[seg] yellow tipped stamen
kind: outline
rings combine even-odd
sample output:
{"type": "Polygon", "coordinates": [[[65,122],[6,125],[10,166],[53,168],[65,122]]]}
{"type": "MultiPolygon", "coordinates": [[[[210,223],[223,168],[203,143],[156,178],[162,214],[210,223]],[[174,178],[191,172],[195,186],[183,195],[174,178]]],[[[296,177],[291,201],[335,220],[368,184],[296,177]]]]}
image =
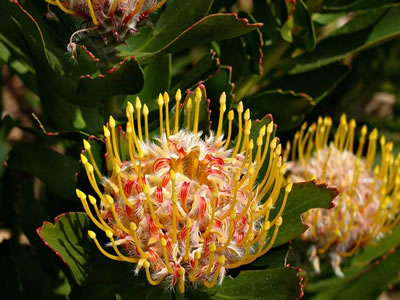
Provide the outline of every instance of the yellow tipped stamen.
{"type": "Polygon", "coordinates": [[[263,227],[260,234],[259,233],[259,238],[253,241],[255,242],[259,241],[259,245],[256,254],[255,254],[248,259],[251,259],[251,257],[260,257],[263,250],[266,237],[268,232],[271,227],[271,225],[270,221],[265,221],[263,225],[263,227]]]}
{"type": "Polygon", "coordinates": [[[184,259],[187,260],[189,259],[190,243],[190,236],[192,223],[190,218],[189,217],[186,221],[186,229],[185,246],[185,254],[184,259]]]}
{"type": "Polygon", "coordinates": [[[127,18],[127,20],[131,20],[136,14],[140,12],[144,4],[144,0],[139,0],[135,7],[135,9],[131,12],[127,18]]]}
{"type": "Polygon", "coordinates": [[[262,251],[260,256],[257,257],[259,257],[266,254],[272,247],[274,244],[276,240],[279,229],[283,222],[283,221],[282,217],[279,217],[276,222],[272,238],[271,239],[268,246],[262,251]]]}
{"type": "Polygon", "coordinates": [[[85,168],[86,173],[89,181],[92,187],[95,191],[96,193],[103,202],[105,202],[105,199],[98,186],[94,176],[94,169],[92,165],[88,162],[87,161],[86,157],[83,156],[85,155],[81,155],[81,159],[83,164],[85,168]],[[85,163],[83,159],[84,158],[86,159],[85,163]]]}
{"type": "Polygon", "coordinates": [[[113,153],[115,157],[119,164],[121,161],[118,148],[117,141],[117,137],[115,131],[115,127],[116,125],[115,121],[111,115],[109,121],[109,126],[111,127],[112,141],[113,149],[113,153]]]}
{"type": "Polygon", "coordinates": [[[285,174],[286,169],[286,165],[282,165],[278,171],[277,174],[277,178],[275,181],[275,182],[272,193],[271,194],[271,198],[277,200],[282,183],[284,174],[285,174]]]}
{"type": "Polygon", "coordinates": [[[99,251],[105,256],[110,259],[118,261],[122,261],[123,260],[119,257],[114,255],[112,255],[105,251],[99,243],[94,232],[89,230],[88,233],[89,237],[93,240],[99,251]]]}
{"type": "Polygon", "coordinates": [[[137,263],[139,260],[139,258],[133,258],[124,256],[119,250],[117,246],[113,237],[113,233],[111,231],[107,230],[106,232],[106,236],[110,239],[112,246],[114,250],[117,254],[117,255],[121,260],[132,263],[137,263]]]}
{"type": "Polygon", "coordinates": [[[147,142],[149,141],[149,137],[148,120],[149,110],[146,104],[144,104],[143,107],[143,112],[145,124],[145,134],[146,140],[147,142]]]}
{"type": "Polygon", "coordinates": [[[255,217],[255,210],[257,206],[257,203],[255,202],[254,201],[251,207],[250,216],[250,218],[248,228],[248,229],[243,239],[239,244],[240,245],[242,245],[248,241],[250,233],[252,232],[253,228],[254,221],[255,217]]]}
{"type": "Polygon", "coordinates": [[[184,294],[185,290],[185,269],[182,267],[181,266],[178,272],[179,272],[179,290],[181,294],[184,294]]]}
{"type": "MultiPolygon", "coordinates": [[[[106,227],[97,220],[93,215],[87,203],[86,196],[84,193],[77,189],[76,188],[76,193],[79,198],[80,199],[85,211],[94,224],[99,228],[104,231],[105,231],[109,228],[106,227]]],[[[101,218],[100,219],[101,221],[101,218]]]]}
{"type": "MultiPolygon", "coordinates": [[[[274,127],[272,120],[267,126],[266,131],[267,129],[267,135],[263,153],[261,159],[259,163],[257,163],[256,178],[265,160],[268,153],[268,149],[271,148],[271,154],[273,153],[272,152],[275,148],[276,147],[277,139],[274,138],[270,143],[271,134],[272,134],[274,127]]],[[[272,159],[272,154],[269,158],[268,168],[269,170],[272,159]]],[[[267,170],[266,174],[268,174],[268,170],[267,170]]]]}
{"type": "Polygon", "coordinates": [[[149,258],[149,254],[144,252],[143,248],[142,248],[139,240],[137,236],[137,226],[135,223],[131,222],[130,223],[129,225],[131,233],[132,236],[137,249],[142,258],[149,258]]]}
{"type": "Polygon", "coordinates": [[[102,178],[102,175],[95,161],[91,150],[91,146],[89,142],[87,140],[83,140],[84,148],[87,153],[88,153],[93,166],[96,173],[99,178],[102,178]]]}
{"type": "Polygon", "coordinates": [[[178,91],[176,93],[175,98],[176,102],[176,106],[175,111],[176,109],[175,118],[175,123],[174,134],[177,134],[179,129],[179,120],[180,106],[180,102],[182,98],[181,90],[179,88],[178,91]]]}
{"type": "Polygon", "coordinates": [[[376,149],[376,141],[378,136],[378,132],[377,129],[375,129],[370,133],[369,137],[369,141],[367,153],[365,161],[366,161],[366,167],[369,168],[372,164],[373,161],[375,157],[376,149]]]}
{"type": "Polygon", "coordinates": [[[139,145],[137,136],[136,135],[134,120],[134,110],[133,106],[131,102],[128,102],[127,107],[127,116],[130,126],[132,130],[133,141],[134,141],[136,148],[138,151],[139,153],[141,150],[140,145],[139,145]]]}
{"type": "Polygon", "coordinates": [[[111,142],[111,134],[108,128],[104,126],[103,129],[106,142],[107,153],[112,164],[114,164],[114,157],[113,150],[111,142]]]}
{"type": "Polygon", "coordinates": [[[143,193],[145,194],[148,208],[150,212],[150,214],[155,224],[158,228],[159,229],[165,229],[165,226],[161,224],[158,218],[155,213],[153,206],[152,201],[150,197],[150,192],[149,188],[147,184],[146,184],[144,185],[143,186],[143,193]]]}
{"type": "Polygon", "coordinates": [[[160,128],[160,137],[163,133],[163,104],[164,102],[162,94],[160,92],[158,99],[159,112],[160,128]]]}
{"type": "Polygon", "coordinates": [[[172,194],[171,198],[173,207],[172,226],[172,240],[175,244],[177,240],[177,219],[178,215],[177,208],[177,199],[175,187],[176,174],[175,173],[172,169],[170,172],[172,194]]]}
{"type": "Polygon", "coordinates": [[[228,133],[226,141],[225,140],[224,150],[227,150],[229,146],[231,138],[232,132],[232,122],[234,118],[234,111],[232,110],[230,110],[228,114],[228,133]]]}
{"type": "Polygon", "coordinates": [[[354,131],[356,127],[356,123],[354,119],[352,119],[349,124],[349,131],[345,147],[348,151],[353,152],[354,140],[354,131]]]}
{"type": "Polygon", "coordinates": [[[138,172],[137,167],[135,161],[136,152],[135,148],[133,144],[133,138],[132,129],[130,123],[127,123],[126,127],[126,131],[128,136],[128,147],[130,159],[135,168],[136,172],[138,172]]]}
{"type": "Polygon", "coordinates": [[[202,95],[200,88],[198,88],[196,89],[195,102],[195,115],[193,131],[195,133],[199,132],[198,131],[199,119],[199,115],[200,103],[202,95]]]}
{"type": "Polygon", "coordinates": [[[109,16],[112,16],[115,12],[117,8],[119,0],[113,0],[112,6],[111,7],[108,13],[109,16]]]}
{"type": "Polygon", "coordinates": [[[233,211],[230,216],[230,222],[229,233],[228,238],[225,243],[222,247],[217,248],[217,251],[220,252],[225,251],[228,247],[230,243],[232,240],[234,234],[235,224],[236,212],[233,211]]]}
{"type": "Polygon", "coordinates": [[[282,157],[277,154],[275,154],[275,159],[272,166],[271,171],[268,175],[268,179],[263,186],[260,185],[261,189],[260,187],[261,192],[258,199],[262,199],[270,190],[273,186],[273,190],[271,193],[271,198],[276,195],[280,186],[282,182],[282,178],[278,177],[284,172],[284,169],[282,169],[282,157]]]}
{"type": "MultiPolygon", "coordinates": [[[[277,166],[279,162],[280,156],[280,147],[276,147],[277,140],[275,137],[271,142],[269,147],[271,151],[270,152],[268,166],[267,171],[266,171],[263,179],[259,185],[261,191],[262,190],[266,190],[267,188],[264,187],[268,186],[268,190],[274,179],[277,166]]],[[[264,152],[266,151],[265,149],[264,152]]]]}
{"type": "Polygon", "coordinates": [[[245,123],[244,128],[244,139],[241,149],[240,147],[240,152],[242,152],[246,149],[250,132],[251,130],[250,110],[251,109],[247,109],[244,114],[244,119],[245,123]]]}
{"type": "Polygon", "coordinates": [[[92,4],[91,0],[87,0],[87,2],[91,18],[92,18],[92,21],[94,25],[98,25],[99,23],[96,17],[92,4]]]}
{"type": "MultiPolygon", "coordinates": [[[[114,234],[116,233],[104,220],[101,215],[99,210],[97,206],[97,202],[95,198],[93,196],[89,195],[89,197],[88,195],[89,201],[93,207],[95,211],[96,215],[100,222],[103,227],[104,228],[97,226],[104,231],[109,230],[113,232],[114,234]]],[[[93,221],[94,217],[93,216],[91,217],[89,216],[93,221]]],[[[99,224],[97,222],[93,222],[97,225],[99,224]]],[[[87,207],[87,204],[86,205],[87,207]]]]}
{"type": "Polygon", "coordinates": [[[263,143],[263,138],[265,135],[266,131],[266,127],[265,125],[260,129],[259,134],[256,141],[257,149],[255,161],[257,166],[260,162],[261,158],[261,155],[263,143]]]}
{"type": "Polygon", "coordinates": [[[278,221],[279,218],[281,218],[283,212],[287,202],[288,196],[290,193],[292,189],[293,183],[289,183],[286,187],[285,189],[285,193],[284,197],[283,202],[279,211],[277,215],[273,221],[271,222],[271,226],[275,225],[278,221]]]}
{"type": "Polygon", "coordinates": [[[169,111],[169,97],[168,93],[165,92],[163,96],[163,99],[165,107],[166,125],[166,132],[168,138],[170,134],[169,111]]]}
{"type": "Polygon", "coordinates": [[[283,162],[287,162],[288,161],[288,157],[291,150],[291,144],[289,140],[288,140],[286,144],[286,146],[284,150],[283,158],[283,162]]]}
{"type": "Polygon", "coordinates": [[[166,276],[158,278],[157,280],[153,280],[151,277],[150,270],[149,271],[150,265],[150,264],[146,259],[143,264],[143,265],[145,269],[146,277],[149,283],[154,286],[158,285],[163,281],[166,276]]]}
{"type": "Polygon", "coordinates": [[[360,235],[355,246],[351,251],[345,252],[340,252],[340,255],[343,257],[350,257],[352,256],[357,252],[361,245],[362,239],[362,238],[360,235]]]}
{"type": "Polygon", "coordinates": [[[222,131],[223,120],[223,116],[226,109],[226,94],[227,93],[223,92],[220,97],[220,110],[218,126],[216,137],[217,138],[221,135],[222,131]]]}
{"type": "Polygon", "coordinates": [[[212,243],[209,248],[210,254],[209,258],[209,262],[207,270],[206,269],[206,274],[209,274],[211,271],[214,264],[214,258],[216,250],[216,246],[215,243],[212,243]]]}
{"type": "Polygon", "coordinates": [[[167,0],[161,0],[159,3],[150,8],[147,12],[149,14],[157,10],[161,7],[163,6],[166,1],[167,0]]]}
{"type": "Polygon", "coordinates": [[[165,265],[168,271],[168,273],[173,274],[173,271],[170,266],[167,250],[166,248],[167,242],[164,238],[161,238],[160,241],[160,243],[162,247],[164,259],[165,265]]]}
{"type": "Polygon", "coordinates": [[[75,11],[71,10],[67,8],[62,4],[60,0],[55,0],[54,2],[52,1],[46,0],[47,3],[55,5],[54,4],[54,3],[64,12],[71,15],[80,15],[75,11]]]}
{"type": "Polygon", "coordinates": [[[217,198],[218,198],[218,191],[216,187],[215,186],[212,192],[212,200],[211,215],[206,231],[201,235],[204,237],[206,237],[210,232],[214,223],[215,214],[217,198]]]}
{"type": "Polygon", "coordinates": [[[197,275],[197,271],[200,257],[201,257],[201,255],[199,251],[195,251],[194,256],[194,265],[192,274],[189,276],[189,280],[192,282],[194,282],[196,279],[197,275]]]}
{"type": "Polygon", "coordinates": [[[250,248],[253,243],[254,237],[254,232],[249,233],[248,242],[245,247],[245,252],[242,258],[242,259],[235,263],[229,264],[225,267],[228,269],[231,269],[240,267],[241,265],[246,264],[247,259],[249,258],[250,248]]]}
{"type": "Polygon", "coordinates": [[[189,99],[186,106],[187,110],[186,117],[187,115],[187,130],[190,130],[191,128],[191,116],[192,104],[192,100],[190,97],[189,99]]]}
{"type": "Polygon", "coordinates": [[[272,210],[273,204],[273,200],[270,196],[268,199],[259,211],[257,212],[255,217],[256,219],[265,214],[265,219],[267,220],[269,219],[269,215],[271,208],[272,210]]]}
{"type": "Polygon", "coordinates": [[[254,168],[252,163],[250,160],[248,170],[247,172],[249,177],[249,182],[248,186],[249,192],[246,205],[245,206],[242,211],[236,218],[236,220],[238,220],[240,219],[247,213],[253,199],[253,190],[252,188],[254,184],[254,168]]]}
{"type": "Polygon", "coordinates": [[[121,222],[119,217],[116,212],[114,203],[114,199],[109,195],[106,195],[106,197],[107,201],[110,206],[112,214],[114,218],[114,220],[117,224],[119,228],[123,231],[128,234],[130,234],[130,232],[121,222]]]}
{"type": "Polygon", "coordinates": [[[323,248],[320,248],[318,249],[318,253],[323,254],[327,252],[332,244],[337,240],[340,235],[340,230],[336,229],[335,231],[334,229],[334,234],[330,237],[326,243],[323,248]]]}
{"type": "Polygon", "coordinates": [[[237,201],[237,196],[239,185],[239,184],[241,173],[238,169],[235,174],[234,180],[233,199],[231,203],[231,205],[227,212],[221,217],[221,219],[225,219],[226,217],[231,215],[231,214],[233,210],[234,212],[237,201]]]}
{"type": "Polygon", "coordinates": [[[122,184],[121,175],[121,170],[119,166],[120,165],[116,165],[118,164],[114,165],[114,169],[117,176],[117,178],[120,194],[121,194],[125,204],[130,208],[132,209],[133,207],[132,205],[127,198],[125,194],[124,189],[122,184]]]}
{"type": "Polygon", "coordinates": [[[202,283],[208,288],[210,288],[214,286],[219,276],[221,269],[222,265],[225,263],[225,256],[223,255],[219,258],[218,262],[218,266],[213,278],[211,282],[205,281],[202,283]]]}
{"type": "Polygon", "coordinates": [[[233,152],[232,157],[235,157],[237,154],[238,153],[241,142],[242,132],[242,118],[243,108],[243,104],[241,101],[238,105],[237,109],[238,115],[239,127],[238,132],[238,136],[236,144],[233,152]]]}
{"type": "Polygon", "coordinates": [[[140,100],[139,97],[136,97],[136,102],[135,106],[137,114],[137,119],[138,133],[140,141],[144,142],[143,141],[142,131],[141,122],[141,111],[142,105],[140,100]]]}
{"type": "Polygon", "coordinates": [[[294,136],[293,143],[293,147],[291,159],[293,161],[297,160],[296,159],[297,144],[299,139],[299,132],[296,132],[294,136]]]}

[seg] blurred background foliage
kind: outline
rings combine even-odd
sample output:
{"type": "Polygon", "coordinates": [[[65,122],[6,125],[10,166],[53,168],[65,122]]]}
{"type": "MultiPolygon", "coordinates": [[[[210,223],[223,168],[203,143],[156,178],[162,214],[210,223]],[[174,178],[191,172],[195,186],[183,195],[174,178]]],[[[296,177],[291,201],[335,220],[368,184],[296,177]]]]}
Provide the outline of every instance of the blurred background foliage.
{"type": "MultiPolygon", "coordinates": [[[[156,288],[152,290],[135,276],[133,286],[129,279],[133,276],[130,269],[111,271],[114,266],[90,270],[90,288],[83,288],[72,271],[44,245],[35,231],[43,222],[67,211],[82,211],[74,192],[74,188],[88,186],[78,162],[82,139],[92,135],[101,137],[103,125],[111,113],[123,122],[126,102],[138,96],[150,108],[151,129],[157,128],[157,97],[159,92],[167,91],[174,94],[179,87],[183,91],[192,90],[200,83],[205,84],[214,112],[218,106],[216,101],[222,91],[227,91],[228,108],[235,108],[240,100],[251,109],[252,118],[262,118],[270,112],[278,126],[278,135],[284,140],[289,139],[304,120],[313,121],[320,115],[330,114],[336,121],[343,112],[370,127],[376,127],[394,142],[400,141],[400,39],[400,0],[169,0],[161,10],[150,16],[149,25],[141,27],[138,33],[120,45],[111,44],[106,48],[97,40],[85,35],[79,35],[75,59],[65,50],[71,34],[82,26],[80,21],[41,1],[16,0],[1,0],[0,7],[1,122],[0,127],[0,237],[1,277],[5,299],[49,299],[64,298],[110,299],[109,295],[118,294],[119,299],[128,299],[134,295],[148,299],[161,297],[156,288]]],[[[400,265],[400,253],[390,251],[400,245],[399,231],[397,227],[392,235],[363,251],[359,257],[347,260],[346,279],[335,278],[328,267],[318,277],[307,267],[306,248],[300,241],[273,249],[270,258],[253,267],[258,276],[269,277],[273,268],[289,279],[298,271],[282,271],[287,262],[287,252],[293,248],[305,250],[290,251],[289,259],[297,266],[306,265],[301,274],[306,282],[305,298],[328,299],[374,299],[389,287],[396,287],[400,265]]],[[[234,283],[227,282],[222,292],[188,294],[190,298],[245,296],[255,298],[260,296],[247,294],[248,271],[243,271],[234,283]]],[[[302,291],[288,283],[283,285],[272,274],[271,285],[260,282],[272,299],[294,299],[302,291]]],[[[78,215],[66,225],[67,231],[87,222],[78,215]]],[[[92,138],[92,146],[99,159],[104,150],[99,142],[92,138]]],[[[75,230],[75,242],[86,240],[75,230]]],[[[87,255],[77,246],[76,257],[87,255]]],[[[95,263],[98,254],[89,256],[95,263]]],[[[211,120],[215,124],[216,115],[212,113],[211,120]]],[[[164,292],[164,298],[172,297],[164,292]]]]}

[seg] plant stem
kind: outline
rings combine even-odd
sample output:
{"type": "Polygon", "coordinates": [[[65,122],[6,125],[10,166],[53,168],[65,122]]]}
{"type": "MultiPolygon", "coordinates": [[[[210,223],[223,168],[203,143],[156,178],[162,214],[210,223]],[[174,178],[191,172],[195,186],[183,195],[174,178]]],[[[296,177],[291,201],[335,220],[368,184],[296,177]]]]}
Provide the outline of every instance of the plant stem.
{"type": "MultiPolygon", "coordinates": [[[[291,44],[287,42],[282,39],[278,39],[275,43],[266,49],[266,53],[263,60],[263,73],[266,74],[274,67],[278,64],[281,57],[291,44]]],[[[257,83],[261,80],[262,76],[260,75],[250,75],[238,84],[237,88],[235,90],[236,98],[235,96],[235,101],[238,102],[246,96],[257,83]]]]}

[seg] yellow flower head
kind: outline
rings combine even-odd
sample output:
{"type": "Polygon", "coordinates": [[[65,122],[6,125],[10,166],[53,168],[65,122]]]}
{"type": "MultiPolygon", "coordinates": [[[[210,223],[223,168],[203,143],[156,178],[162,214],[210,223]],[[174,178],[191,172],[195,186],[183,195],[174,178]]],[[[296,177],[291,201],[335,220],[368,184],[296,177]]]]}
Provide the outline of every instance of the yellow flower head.
{"type": "Polygon", "coordinates": [[[380,163],[374,166],[378,139],[378,132],[376,128],[368,134],[365,124],[358,132],[354,118],[348,122],[345,115],[343,115],[332,142],[328,143],[332,124],[331,117],[319,118],[317,122],[308,127],[305,123],[295,135],[291,155],[291,161],[288,165],[290,172],[290,178],[295,182],[313,179],[338,187],[340,192],[334,201],[336,208],[328,210],[315,209],[303,215],[304,221],[311,228],[303,234],[304,240],[313,243],[311,258],[317,271],[319,270],[318,254],[329,252],[336,275],[342,276],[340,265],[342,258],[354,255],[360,248],[374,241],[388,231],[399,222],[400,201],[398,192],[400,185],[400,176],[398,171],[400,163],[399,155],[395,160],[392,152],[393,144],[386,141],[383,135],[379,140],[381,155],[380,163]],[[355,141],[355,133],[361,134],[357,144],[355,141]]]}
{"type": "Polygon", "coordinates": [[[232,142],[232,124],[235,114],[233,110],[228,112],[227,124],[228,130],[226,140],[223,134],[223,121],[226,108],[226,97],[224,92],[220,98],[219,122],[217,132],[204,136],[198,131],[202,92],[199,87],[194,94],[194,101],[190,98],[181,105],[181,91],[175,95],[175,112],[170,121],[168,94],[158,96],[160,132],[150,140],[148,121],[149,109],[136,98],[135,106],[128,102],[126,112],[128,120],[125,131],[117,127],[112,116],[104,130],[106,148],[107,174],[102,175],[93,158],[89,141],[84,141],[86,155],[82,154],[81,159],[97,198],[77,190],[77,194],[90,218],[107,236],[114,253],[105,250],[98,241],[94,232],[89,231],[89,235],[102,253],[110,259],[134,263],[137,271],[144,267],[149,284],[156,285],[164,281],[173,289],[176,285],[183,294],[186,284],[210,287],[223,280],[226,270],[250,263],[267,252],[273,246],[282,222],[282,215],[292,184],[286,187],[282,206],[274,207],[283,183],[285,167],[282,163],[281,148],[277,138],[273,138],[273,121],[259,130],[256,143],[252,140],[250,110],[244,111],[242,102],[237,107],[239,129],[236,139],[232,142]],[[267,170],[264,176],[258,176],[263,165],[267,170]],[[278,211],[274,218],[270,218],[270,212],[273,208],[278,211]]]}
{"type": "Polygon", "coordinates": [[[49,4],[57,6],[65,13],[86,19],[86,27],[75,32],[71,37],[70,43],[68,46],[69,51],[74,51],[75,47],[73,39],[76,34],[91,30],[97,29],[99,34],[104,39],[107,44],[115,40],[117,42],[123,42],[127,35],[136,33],[138,25],[148,17],[152,13],[160,8],[167,0],[44,0],[49,4]]]}

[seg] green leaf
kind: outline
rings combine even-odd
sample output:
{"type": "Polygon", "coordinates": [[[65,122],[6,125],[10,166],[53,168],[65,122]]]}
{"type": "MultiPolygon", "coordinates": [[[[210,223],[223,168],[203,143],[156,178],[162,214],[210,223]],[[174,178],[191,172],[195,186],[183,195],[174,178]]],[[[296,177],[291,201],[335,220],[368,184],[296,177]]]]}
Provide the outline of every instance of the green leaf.
{"type": "MultiPolygon", "coordinates": [[[[286,63],[290,68],[290,74],[300,73],[318,68],[343,59],[347,56],[375,46],[386,41],[393,39],[400,36],[400,7],[394,7],[385,10],[383,14],[370,26],[364,29],[344,34],[336,35],[325,39],[320,42],[314,51],[302,55],[292,59],[288,59],[286,63]]],[[[363,27],[367,19],[370,23],[369,19],[362,15],[357,17],[351,22],[340,30],[343,32],[347,30],[348,26],[355,27],[363,27]]],[[[368,13],[376,16],[377,12],[373,11],[368,13]]]]}
{"type": "Polygon", "coordinates": [[[307,51],[314,49],[316,45],[316,36],[313,22],[311,16],[305,3],[301,0],[296,0],[296,9],[294,13],[294,27],[293,31],[294,37],[294,42],[296,46],[307,51]]]}
{"type": "Polygon", "coordinates": [[[142,90],[138,95],[143,103],[146,103],[150,111],[158,109],[157,98],[159,94],[170,89],[171,81],[171,70],[172,66],[171,55],[164,55],[166,56],[161,56],[151,61],[144,69],[144,85],[142,90]]]}
{"type": "Polygon", "coordinates": [[[375,261],[361,268],[354,267],[344,271],[344,278],[334,278],[310,284],[307,289],[309,292],[309,299],[317,300],[344,299],[342,300],[362,299],[371,300],[379,298],[379,296],[388,286],[394,280],[398,278],[398,274],[400,267],[400,253],[399,249],[393,249],[375,261]]]}
{"type": "Polygon", "coordinates": [[[267,0],[261,1],[254,1],[254,9],[253,14],[256,20],[265,24],[260,28],[264,35],[268,37],[274,41],[280,36],[280,32],[282,27],[286,22],[288,17],[287,13],[287,9],[285,1],[267,0]]]}
{"type": "Polygon", "coordinates": [[[378,8],[393,6],[398,6],[398,0],[382,0],[378,1],[374,0],[361,0],[351,1],[351,3],[347,0],[341,1],[333,0],[324,0],[322,3],[322,10],[327,11],[345,11],[360,10],[378,8]]]}
{"type": "Polygon", "coordinates": [[[144,33],[135,35],[127,40],[127,45],[121,47],[122,51],[122,56],[126,56],[126,53],[133,53],[156,52],[167,45],[189,27],[206,15],[210,8],[213,0],[205,0],[201,1],[193,0],[168,0],[166,4],[166,8],[162,13],[153,30],[149,30],[144,33]]]}
{"type": "Polygon", "coordinates": [[[134,264],[113,261],[103,256],[88,238],[87,233],[90,226],[90,221],[88,217],[85,213],[66,213],[55,218],[54,224],[45,221],[42,226],[37,229],[37,233],[44,243],[52,249],[67,265],[71,271],[74,279],[80,286],[74,286],[70,299],[114,299],[116,294],[123,295],[122,299],[131,299],[127,295],[135,295],[142,299],[155,299],[162,295],[163,299],[171,299],[169,294],[159,287],[154,287],[147,283],[142,271],[137,277],[132,271],[134,264]]]}
{"type": "MultiPolygon", "coordinates": [[[[249,66],[250,71],[255,74],[262,75],[263,70],[262,69],[262,64],[264,55],[263,52],[263,48],[264,44],[262,32],[260,28],[257,29],[247,34],[240,37],[243,46],[244,57],[247,62],[249,66]]],[[[244,12],[240,12],[239,15],[241,18],[245,18],[252,21],[253,24],[257,22],[254,17],[244,12]]]]}
{"type": "Polygon", "coordinates": [[[389,253],[375,262],[375,265],[363,270],[363,272],[353,279],[350,284],[346,284],[342,290],[336,295],[335,299],[351,300],[356,299],[369,299],[373,300],[378,298],[381,293],[386,289],[388,285],[393,279],[398,278],[398,274],[400,269],[400,252],[398,249],[393,253],[389,253]]]}
{"type": "Polygon", "coordinates": [[[217,286],[210,289],[201,289],[201,294],[198,295],[199,299],[265,299],[267,298],[273,300],[294,299],[298,298],[301,292],[300,281],[295,268],[278,268],[278,269],[251,271],[241,271],[238,276],[234,278],[228,277],[225,278],[221,286],[217,286]]]}
{"type": "Polygon", "coordinates": [[[271,90],[263,91],[244,100],[244,106],[250,108],[252,113],[252,118],[260,118],[264,116],[266,112],[271,114],[274,118],[275,123],[279,125],[278,130],[286,130],[294,127],[300,124],[303,120],[306,113],[310,112],[315,105],[315,103],[311,97],[304,93],[297,93],[293,91],[271,90]]]}
{"type": "Polygon", "coordinates": [[[293,90],[296,94],[304,93],[312,97],[315,104],[319,102],[331,92],[349,73],[350,69],[348,66],[336,63],[318,69],[303,73],[294,75],[287,75],[278,79],[272,80],[268,86],[268,90],[284,90],[282,91],[293,90]]]}
{"type": "Polygon", "coordinates": [[[122,56],[133,55],[142,63],[146,63],[152,56],[164,53],[174,53],[194,46],[212,42],[212,41],[229,39],[243,35],[252,31],[261,26],[259,23],[253,24],[249,24],[248,19],[240,19],[234,14],[228,14],[220,13],[207,16],[202,19],[185,30],[166,45],[156,49],[155,45],[151,50],[146,49],[134,50],[134,51],[122,48],[121,54],[122,56]]]}
{"type": "Polygon", "coordinates": [[[74,279],[79,284],[85,283],[88,275],[84,267],[88,260],[90,259],[89,254],[86,248],[88,245],[87,231],[89,228],[90,221],[88,217],[85,213],[67,213],[56,217],[53,224],[49,222],[45,221],[42,226],[37,229],[37,233],[44,243],[51,248],[70,269],[74,279]]]}
{"type": "Polygon", "coordinates": [[[10,156],[8,162],[8,167],[12,169],[23,171],[39,178],[51,189],[59,196],[64,199],[75,199],[74,193],[76,184],[75,173],[79,171],[79,166],[77,160],[69,156],[53,151],[38,144],[34,144],[23,142],[21,142],[16,144],[10,152],[10,156]]]}
{"type": "MultiPolygon", "coordinates": [[[[293,184],[292,190],[288,197],[286,206],[282,214],[283,222],[279,230],[278,235],[274,244],[275,247],[286,243],[301,235],[308,227],[301,222],[301,215],[310,209],[315,208],[326,208],[324,209],[332,208],[332,201],[338,195],[338,190],[334,188],[329,188],[325,185],[321,185],[317,184],[313,181],[306,182],[298,183],[293,184]]],[[[270,219],[274,218],[279,210],[283,201],[284,193],[285,193],[283,188],[275,205],[275,209],[271,211],[270,219]]],[[[269,235],[267,239],[270,239],[272,234],[270,229],[269,235]]]]}
{"type": "Polygon", "coordinates": [[[273,269],[285,267],[287,263],[287,257],[289,249],[289,246],[290,245],[286,244],[281,246],[273,248],[264,255],[260,257],[249,265],[245,265],[241,266],[241,269],[254,269],[252,268],[261,269],[273,269]]]}
{"type": "Polygon", "coordinates": [[[219,59],[215,51],[210,49],[210,52],[202,57],[189,72],[185,73],[183,78],[172,88],[171,94],[175,94],[175,93],[179,87],[183,91],[190,89],[198,85],[201,81],[205,81],[211,76],[218,71],[220,66],[219,59]]]}
{"type": "Polygon", "coordinates": [[[356,256],[352,260],[351,264],[357,266],[363,265],[369,263],[373,260],[378,258],[386,253],[392,249],[397,247],[400,243],[400,225],[398,225],[392,229],[391,233],[386,233],[385,236],[376,241],[375,243],[362,249],[362,251],[356,256]]]}
{"type": "Polygon", "coordinates": [[[89,78],[82,78],[78,84],[77,91],[80,99],[85,99],[83,103],[87,105],[96,104],[101,99],[108,98],[116,95],[129,94],[134,94],[140,91],[144,84],[144,80],[143,73],[137,61],[132,57],[121,62],[120,66],[112,68],[105,77],[89,78]]]}

